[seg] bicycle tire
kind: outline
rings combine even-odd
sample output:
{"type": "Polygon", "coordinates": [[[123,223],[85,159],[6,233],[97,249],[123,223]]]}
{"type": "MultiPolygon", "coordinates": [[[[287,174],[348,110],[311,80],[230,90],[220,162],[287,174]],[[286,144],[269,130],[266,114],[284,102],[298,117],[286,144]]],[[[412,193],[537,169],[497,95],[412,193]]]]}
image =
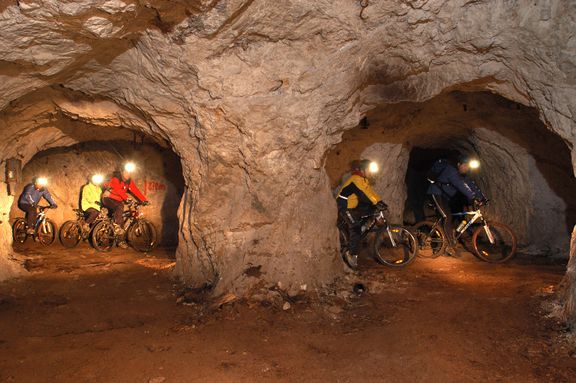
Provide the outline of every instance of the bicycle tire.
{"type": "Polygon", "coordinates": [[[385,227],[377,232],[373,244],[373,257],[380,263],[392,267],[404,267],[413,262],[418,252],[418,244],[414,235],[406,227],[395,225],[391,225],[388,232],[385,227]],[[395,245],[394,247],[390,235],[393,237],[395,245]]]}
{"type": "Polygon", "coordinates": [[[157,243],[157,232],[155,227],[152,222],[144,219],[138,220],[129,227],[127,231],[127,237],[128,243],[131,247],[140,252],[150,252],[156,247],[157,243]]]}
{"type": "Polygon", "coordinates": [[[48,218],[46,218],[44,223],[41,223],[36,229],[36,237],[41,244],[45,246],[49,246],[55,241],[56,237],[57,226],[53,221],[48,218]]]}
{"type": "Polygon", "coordinates": [[[484,225],[478,227],[474,232],[472,238],[472,242],[475,255],[484,261],[491,263],[502,263],[507,261],[515,255],[517,247],[517,239],[514,233],[510,227],[500,222],[489,222],[487,225],[494,238],[494,244],[490,243],[484,225]]]}
{"type": "Polygon", "coordinates": [[[63,223],[59,231],[59,238],[60,242],[64,247],[69,248],[73,248],[78,245],[78,244],[82,238],[82,229],[80,225],[77,221],[70,220],[63,223]]]}
{"type": "Polygon", "coordinates": [[[94,248],[99,251],[104,252],[110,251],[116,242],[116,236],[113,225],[107,221],[102,221],[97,224],[94,227],[91,234],[91,243],[94,248]]]}
{"type": "Polygon", "coordinates": [[[413,226],[413,231],[418,242],[419,248],[418,257],[434,259],[444,253],[446,247],[445,234],[442,228],[437,223],[430,221],[422,221],[413,226]]]}
{"type": "Polygon", "coordinates": [[[19,218],[13,223],[12,227],[13,241],[22,244],[26,241],[28,236],[27,231],[27,225],[25,219],[21,218],[19,218]]]}

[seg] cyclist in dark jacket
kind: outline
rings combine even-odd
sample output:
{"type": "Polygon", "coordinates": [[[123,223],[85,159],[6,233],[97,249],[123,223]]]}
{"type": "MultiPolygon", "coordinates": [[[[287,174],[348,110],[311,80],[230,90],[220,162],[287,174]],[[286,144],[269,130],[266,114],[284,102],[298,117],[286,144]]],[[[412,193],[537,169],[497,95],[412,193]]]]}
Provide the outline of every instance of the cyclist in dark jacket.
{"type": "Polygon", "coordinates": [[[47,182],[46,178],[40,177],[35,177],[32,183],[26,185],[18,201],[18,207],[25,212],[25,216],[28,227],[28,234],[34,234],[34,227],[38,212],[37,207],[41,199],[44,198],[49,204],[51,208],[57,208],[57,205],[46,187],[47,182]]]}
{"type": "Polygon", "coordinates": [[[436,206],[439,213],[444,219],[444,230],[448,244],[447,251],[448,254],[454,254],[454,249],[455,241],[453,229],[452,212],[453,201],[459,194],[465,198],[470,205],[476,200],[483,200],[484,198],[479,188],[466,176],[470,169],[469,160],[466,156],[460,156],[457,161],[456,166],[446,160],[443,170],[439,172],[437,178],[429,187],[427,192],[436,206]]]}

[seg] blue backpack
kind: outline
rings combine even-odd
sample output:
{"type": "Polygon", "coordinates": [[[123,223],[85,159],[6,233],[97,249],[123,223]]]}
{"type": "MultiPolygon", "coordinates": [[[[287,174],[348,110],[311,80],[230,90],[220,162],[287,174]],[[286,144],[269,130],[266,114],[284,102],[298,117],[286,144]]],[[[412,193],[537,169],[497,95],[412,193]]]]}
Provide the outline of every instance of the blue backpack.
{"type": "Polygon", "coordinates": [[[438,179],[438,178],[444,170],[445,170],[449,163],[446,159],[437,159],[433,164],[426,174],[426,177],[428,181],[432,184],[436,183],[438,179]]]}

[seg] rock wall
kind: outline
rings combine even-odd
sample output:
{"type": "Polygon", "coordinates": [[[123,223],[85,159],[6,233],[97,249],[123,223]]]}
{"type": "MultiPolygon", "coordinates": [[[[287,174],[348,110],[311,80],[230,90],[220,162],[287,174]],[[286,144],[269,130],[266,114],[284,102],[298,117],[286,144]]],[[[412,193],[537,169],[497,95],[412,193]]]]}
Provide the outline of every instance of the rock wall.
{"type": "MultiPolygon", "coordinates": [[[[27,161],[38,151],[97,138],[100,128],[126,128],[168,143],[182,160],[186,189],[181,211],[181,239],[178,251],[178,270],[188,282],[217,281],[219,290],[243,290],[260,280],[247,278],[242,272],[248,264],[261,265],[265,283],[282,282],[293,288],[306,281],[311,286],[331,281],[342,269],[338,256],[335,226],[336,213],[323,163],[326,153],[369,109],[403,101],[423,102],[445,90],[488,90],[535,108],[544,124],[569,142],[574,142],[575,67],[572,33],[576,4],[558,0],[539,2],[524,0],[478,1],[411,0],[370,2],[363,11],[359,2],[345,0],[291,1],[258,0],[138,1],[88,0],[84,1],[24,0],[2,2],[0,6],[0,111],[0,152],[4,158],[15,156],[27,161]]],[[[0,251],[4,257],[10,249],[4,246],[0,251]]]]}
{"type": "MultiPolygon", "coordinates": [[[[160,244],[166,246],[176,246],[178,242],[178,231],[179,225],[177,213],[184,187],[178,158],[168,149],[148,144],[135,144],[123,141],[113,142],[88,142],[65,148],[51,149],[38,154],[23,167],[23,180],[16,188],[19,192],[36,176],[48,177],[49,189],[59,208],[49,212],[49,216],[59,227],[64,221],[76,218],[73,209],[79,208],[80,195],[81,189],[91,174],[98,173],[105,175],[107,180],[115,169],[120,168],[124,162],[130,160],[136,162],[138,169],[134,176],[134,180],[139,188],[149,200],[151,204],[143,210],[146,218],[152,221],[158,230],[160,244]]],[[[14,202],[9,216],[13,219],[23,214],[14,202]]]]}

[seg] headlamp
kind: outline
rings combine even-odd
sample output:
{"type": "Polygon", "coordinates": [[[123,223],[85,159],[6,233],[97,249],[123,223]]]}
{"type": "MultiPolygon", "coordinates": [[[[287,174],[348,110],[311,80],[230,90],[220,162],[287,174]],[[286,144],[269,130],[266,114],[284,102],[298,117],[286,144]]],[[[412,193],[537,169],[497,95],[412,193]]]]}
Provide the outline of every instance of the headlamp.
{"type": "Polygon", "coordinates": [[[470,169],[478,169],[480,166],[480,161],[475,159],[469,161],[469,165],[470,169]]]}
{"type": "Polygon", "coordinates": [[[379,167],[377,163],[376,162],[372,162],[369,164],[368,171],[373,174],[374,174],[378,172],[379,171],[379,167]]]}
{"type": "Polygon", "coordinates": [[[38,177],[35,183],[43,187],[47,185],[48,183],[48,181],[46,177],[38,177]]]}
{"type": "Polygon", "coordinates": [[[136,166],[133,162],[129,162],[124,165],[124,170],[127,172],[131,173],[135,171],[136,170],[136,166]]]}
{"type": "Polygon", "coordinates": [[[91,181],[92,183],[96,185],[100,185],[103,182],[104,178],[101,174],[96,174],[92,176],[91,181]]]}

